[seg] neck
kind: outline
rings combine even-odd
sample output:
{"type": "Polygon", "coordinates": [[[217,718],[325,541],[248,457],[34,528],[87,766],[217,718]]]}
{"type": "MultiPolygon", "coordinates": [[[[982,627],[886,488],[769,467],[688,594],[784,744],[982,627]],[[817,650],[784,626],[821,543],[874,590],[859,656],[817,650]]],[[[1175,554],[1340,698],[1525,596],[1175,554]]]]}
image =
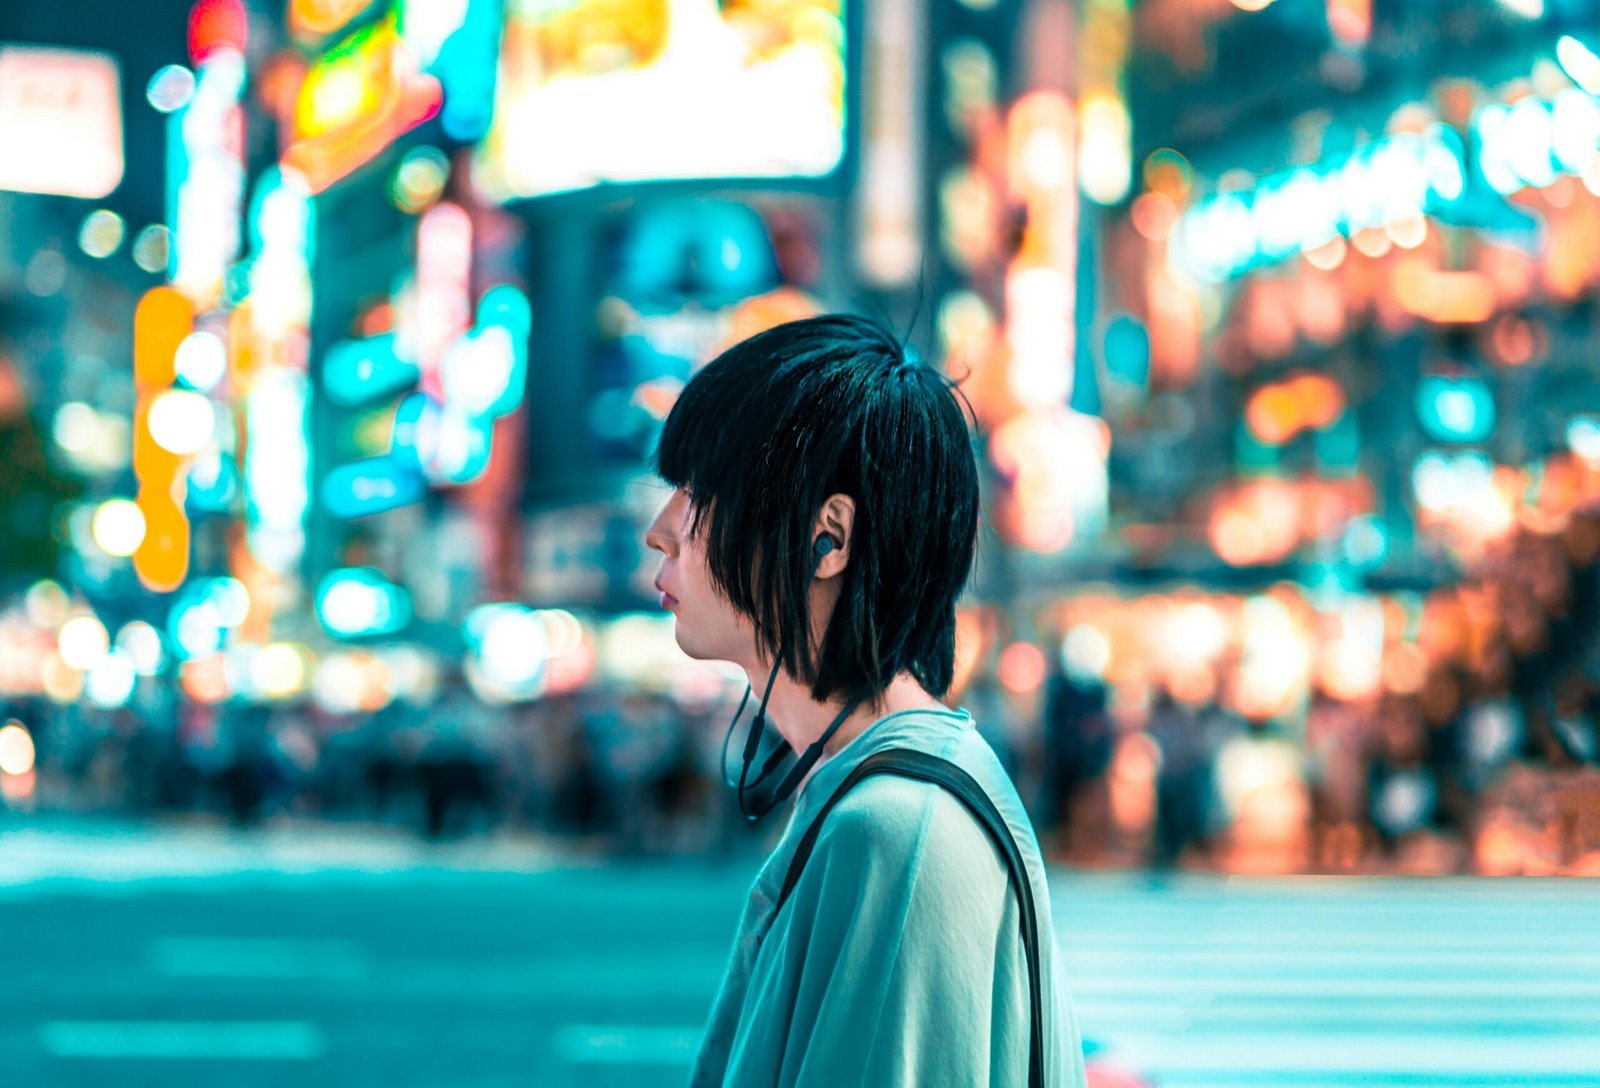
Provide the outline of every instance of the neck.
{"type": "MultiPolygon", "coordinates": [[[[795,680],[780,670],[774,683],[767,709],[768,720],[797,754],[802,754],[817,740],[847,704],[842,698],[821,703],[813,699],[808,686],[795,680]]],[[[864,703],[856,707],[828,741],[824,749],[824,758],[830,757],[880,718],[902,710],[945,707],[907,673],[901,673],[890,683],[877,707],[864,703]]],[[[756,699],[764,689],[772,667],[769,662],[756,669],[747,668],[756,699]]]]}

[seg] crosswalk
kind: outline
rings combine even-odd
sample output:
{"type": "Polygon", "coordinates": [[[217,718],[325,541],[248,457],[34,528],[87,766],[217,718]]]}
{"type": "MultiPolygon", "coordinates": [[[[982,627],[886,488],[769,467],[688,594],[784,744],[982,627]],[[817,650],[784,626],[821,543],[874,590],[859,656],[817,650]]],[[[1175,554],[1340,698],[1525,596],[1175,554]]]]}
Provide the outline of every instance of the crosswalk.
{"type": "Polygon", "coordinates": [[[1579,882],[1311,879],[1276,881],[1183,877],[1159,885],[1142,878],[1062,876],[1052,886],[1058,935],[1084,1036],[1167,1088],[1341,1088],[1380,1085],[1468,1088],[1517,1085],[1557,1088],[1600,1087],[1600,888],[1579,882]]]}
{"type": "MultiPolygon", "coordinates": [[[[407,1085],[537,1083],[543,1088],[664,1088],[684,1083],[754,862],[619,864],[555,857],[527,844],[473,842],[440,849],[365,830],[307,836],[288,829],[249,836],[216,830],[77,826],[0,832],[0,932],[30,935],[9,944],[0,1005],[30,1010],[0,1022],[0,1083],[95,1083],[104,1070],[135,1068],[173,1088],[227,1081],[226,1072],[295,1065],[335,1082],[407,1085]]],[[[1105,1064],[1139,1073],[1164,1088],[1600,1088],[1600,883],[1571,880],[1258,879],[1051,872],[1055,932],[1082,1032],[1105,1064]]]]}
{"type": "MultiPolygon", "coordinates": [[[[1057,933],[1080,1026],[1102,1063],[1142,1074],[1162,1088],[1600,1088],[1600,887],[1574,881],[1235,880],[1194,876],[1156,884],[1144,877],[1055,873],[1051,882],[1057,933]]],[[[554,986],[576,1000],[613,985],[663,1006],[709,990],[720,966],[721,946],[678,944],[644,960],[579,948],[524,964],[505,964],[496,979],[477,973],[472,986],[554,986]]],[[[687,1064],[699,1035],[696,1024],[570,1023],[556,1033],[553,1044],[559,1063],[588,1077],[605,1068],[626,1068],[632,1083],[670,1084],[687,1064]]]]}

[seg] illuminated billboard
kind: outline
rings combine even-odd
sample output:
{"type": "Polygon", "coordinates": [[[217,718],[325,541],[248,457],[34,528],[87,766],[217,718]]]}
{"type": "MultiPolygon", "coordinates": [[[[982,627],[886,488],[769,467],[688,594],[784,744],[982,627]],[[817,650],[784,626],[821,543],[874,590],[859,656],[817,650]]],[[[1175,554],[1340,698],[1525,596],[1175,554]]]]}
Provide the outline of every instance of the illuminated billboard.
{"type": "Polygon", "coordinates": [[[776,4],[753,0],[508,0],[495,114],[476,166],[477,181],[486,194],[505,200],[576,190],[606,183],[677,179],[823,177],[838,167],[845,147],[847,42],[842,0],[805,0],[776,4]]]}
{"type": "Polygon", "coordinates": [[[95,199],[109,195],[120,184],[124,168],[119,70],[116,59],[109,54],[66,50],[7,46],[0,48],[0,189],[95,199]]]}

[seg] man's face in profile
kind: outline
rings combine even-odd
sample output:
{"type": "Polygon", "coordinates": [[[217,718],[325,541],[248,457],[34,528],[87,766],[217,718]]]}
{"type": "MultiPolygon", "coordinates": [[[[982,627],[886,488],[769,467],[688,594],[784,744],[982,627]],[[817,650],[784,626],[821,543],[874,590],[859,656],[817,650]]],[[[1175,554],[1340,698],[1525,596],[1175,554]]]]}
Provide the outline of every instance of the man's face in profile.
{"type": "Polygon", "coordinates": [[[656,585],[666,596],[662,605],[675,616],[675,639],[686,655],[699,660],[721,660],[749,664],[754,656],[754,627],[715,587],[709,576],[703,536],[690,535],[691,503],[686,488],[675,488],[645,534],[646,545],[664,555],[656,576],[656,585]]]}

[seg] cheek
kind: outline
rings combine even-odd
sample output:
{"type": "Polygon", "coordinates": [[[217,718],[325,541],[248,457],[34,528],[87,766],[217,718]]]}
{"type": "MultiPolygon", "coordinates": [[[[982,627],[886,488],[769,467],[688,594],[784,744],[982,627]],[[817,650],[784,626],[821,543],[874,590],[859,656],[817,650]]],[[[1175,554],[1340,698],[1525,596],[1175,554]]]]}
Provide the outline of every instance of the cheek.
{"type": "Polygon", "coordinates": [[[701,622],[732,627],[740,626],[740,616],[713,583],[704,553],[687,544],[679,552],[678,579],[682,595],[681,599],[693,609],[693,614],[700,618],[701,622]]]}
{"type": "Polygon", "coordinates": [[[699,588],[708,587],[711,583],[706,552],[701,541],[686,535],[681,540],[678,558],[680,577],[687,585],[699,588]]]}
{"type": "Polygon", "coordinates": [[[676,564],[676,587],[680,601],[693,607],[697,613],[713,605],[716,594],[712,588],[704,556],[695,549],[685,546],[680,549],[676,564]]]}

